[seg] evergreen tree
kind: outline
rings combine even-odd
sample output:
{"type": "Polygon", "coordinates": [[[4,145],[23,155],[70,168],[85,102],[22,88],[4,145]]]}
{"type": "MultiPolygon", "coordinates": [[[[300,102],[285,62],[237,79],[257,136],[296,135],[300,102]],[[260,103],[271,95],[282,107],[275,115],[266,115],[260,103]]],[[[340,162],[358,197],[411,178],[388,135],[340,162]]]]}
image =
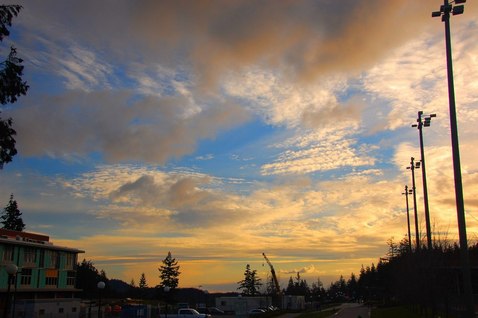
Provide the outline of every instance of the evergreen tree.
{"type": "Polygon", "coordinates": [[[323,289],[323,284],[320,279],[319,277],[318,277],[316,282],[312,283],[312,287],[310,292],[313,299],[314,300],[321,301],[323,297],[324,297],[326,292],[324,288],[323,289]]]}
{"type": "Polygon", "coordinates": [[[287,294],[295,294],[294,291],[295,289],[293,280],[292,276],[290,276],[286,290],[287,294]]]}
{"type": "Polygon", "coordinates": [[[81,289],[82,291],[82,297],[89,298],[93,298],[97,297],[98,292],[97,283],[100,281],[107,283],[106,274],[104,271],[99,272],[94,265],[92,261],[88,261],[87,262],[85,258],[81,263],[77,264],[77,268],[76,272],[77,276],[76,283],[76,288],[81,289]]]}
{"type": "MultiPolygon", "coordinates": [[[[4,105],[8,103],[12,103],[16,102],[18,97],[25,95],[29,87],[26,83],[22,81],[23,70],[24,66],[22,64],[23,60],[17,57],[17,53],[16,48],[12,46],[9,54],[6,60],[0,63],[0,104],[4,105]]],[[[14,138],[16,132],[12,127],[13,122],[12,118],[2,119],[0,116],[0,169],[3,169],[4,164],[11,162],[13,157],[18,153],[15,146],[16,142],[14,138]]],[[[13,17],[16,17],[22,8],[20,5],[0,5],[0,42],[11,33],[7,28],[10,27],[13,17]]]]}
{"type": "Polygon", "coordinates": [[[261,279],[257,277],[257,270],[251,270],[249,264],[247,264],[246,267],[244,274],[244,279],[238,282],[239,286],[237,289],[242,290],[242,294],[246,296],[254,296],[260,294],[259,291],[260,286],[262,286],[261,279]]]}
{"type": "Polygon", "coordinates": [[[148,286],[145,276],[144,272],[143,274],[142,272],[139,282],[139,288],[147,288],[148,286]]]}
{"type": "Polygon", "coordinates": [[[159,277],[161,281],[159,287],[168,287],[172,289],[176,288],[179,283],[180,267],[177,260],[173,257],[169,251],[167,257],[162,261],[163,265],[161,265],[158,269],[160,273],[159,277]]]}
{"type": "Polygon", "coordinates": [[[22,214],[18,208],[16,200],[15,201],[12,193],[8,205],[4,208],[4,212],[1,217],[4,230],[5,229],[17,231],[24,231],[25,225],[21,217],[22,214]]]}
{"type": "Polygon", "coordinates": [[[131,278],[130,286],[132,287],[136,287],[134,277],[132,280],[131,278]]]}

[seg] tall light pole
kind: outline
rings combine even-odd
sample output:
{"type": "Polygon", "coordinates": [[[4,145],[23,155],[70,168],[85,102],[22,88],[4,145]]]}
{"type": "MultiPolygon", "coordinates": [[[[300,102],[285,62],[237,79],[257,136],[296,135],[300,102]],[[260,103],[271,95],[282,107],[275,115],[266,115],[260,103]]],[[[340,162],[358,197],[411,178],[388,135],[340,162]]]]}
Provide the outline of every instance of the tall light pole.
{"type": "Polygon", "coordinates": [[[166,298],[165,311],[165,318],[169,317],[167,316],[168,312],[168,300],[169,302],[168,295],[171,288],[168,286],[164,286],[163,289],[165,293],[166,298]]]}
{"type": "Polygon", "coordinates": [[[6,301],[4,309],[4,317],[6,318],[10,315],[10,311],[11,303],[10,295],[11,283],[14,276],[15,278],[18,271],[18,267],[14,264],[10,263],[5,266],[5,270],[6,270],[8,276],[7,279],[7,286],[6,301]]]}
{"type": "Polygon", "coordinates": [[[106,285],[105,282],[101,281],[100,280],[97,284],[98,292],[98,318],[102,318],[101,303],[102,292],[106,285]]]}
{"type": "Polygon", "coordinates": [[[411,170],[412,180],[412,188],[414,208],[415,224],[416,247],[417,252],[418,251],[420,250],[420,238],[418,222],[418,215],[417,208],[416,195],[415,176],[414,171],[415,169],[420,167],[420,162],[414,162],[414,157],[411,157],[410,166],[406,168],[411,170]]]}
{"type": "Polygon", "coordinates": [[[426,225],[427,245],[429,250],[433,249],[432,248],[432,239],[431,232],[430,217],[428,199],[427,182],[426,175],[425,162],[425,158],[423,142],[423,130],[422,132],[423,127],[430,127],[431,118],[436,117],[436,114],[423,115],[423,111],[418,111],[417,124],[412,125],[412,127],[417,127],[419,134],[419,138],[421,158],[422,178],[424,201],[425,217],[426,225]]]}
{"type": "Polygon", "coordinates": [[[467,317],[475,317],[472,289],[468,246],[467,241],[465,213],[464,204],[459,147],[457,120],[456,112],[454,86],[452,59],[450,23],[450,14],[457,15],[464,13],[464,7],[462,4],[467,0],[456,0],[451,3],[447,0],[444,0],[443,5],[441,5],[440,10],[432,13],[432,17],[440,17],[445,25],[445,41],[446,47],[447,69],[448,90],[451,134],[455,189],[455,193],[457,214],[459,234],[462,271],[464,294],[464,299],[466,307],[466,313],[467,317]]]}
{"type": "Polygon", "coordinates": [[[406,202],[407,220],[408,238],[409,251],[411,252],[412,251],[411,234],[410,223],[409,208],[409,204],[408,195],[411,194],[412,194],[412,190],[409,190],[407,185],[405,185],[405,192],[401,194],[406,196],[406,202]]]}

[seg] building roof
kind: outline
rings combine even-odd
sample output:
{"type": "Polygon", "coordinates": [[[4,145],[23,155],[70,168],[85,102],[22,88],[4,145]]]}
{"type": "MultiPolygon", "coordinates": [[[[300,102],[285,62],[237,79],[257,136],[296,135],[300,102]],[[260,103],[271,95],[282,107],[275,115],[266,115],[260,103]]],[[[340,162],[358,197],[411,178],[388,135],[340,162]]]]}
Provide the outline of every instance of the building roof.
{"type": "Polygon", "coordinates": [[[53,243],[49,241],[49,236],[41,234],[20,231],[16,231],[4,229],[0,229],[0,243],[16,245],[33,246],[31,247],[42,248],[52,250],[58,250],[76,253],[84,253],[85,251],[73,248],[59,246],[53,245],[53,243]]]}

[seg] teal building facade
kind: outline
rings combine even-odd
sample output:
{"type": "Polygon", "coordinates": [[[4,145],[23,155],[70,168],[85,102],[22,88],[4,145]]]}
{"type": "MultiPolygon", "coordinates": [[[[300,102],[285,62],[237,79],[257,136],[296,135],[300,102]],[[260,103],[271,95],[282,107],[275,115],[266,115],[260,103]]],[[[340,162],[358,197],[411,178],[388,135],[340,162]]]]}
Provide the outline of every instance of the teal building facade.
{"type": "Polygon", "coordinates": [[[76,268],[78,261],[78,254],[85,252],[74,248],[57,246],[51,243],[48,236],[34,233],[13,231],[0,229],[0,292],[3,296],[0,303],[0,311],[5,313],[6,309],[17,317],[78,317],[80,309],[80,301],[77,297],[79,290],[75,288],[76,278],[76,268]],[[8,264],[14,264],[18,269],[16,274],[9,275],[7,271],[8,264]]]}

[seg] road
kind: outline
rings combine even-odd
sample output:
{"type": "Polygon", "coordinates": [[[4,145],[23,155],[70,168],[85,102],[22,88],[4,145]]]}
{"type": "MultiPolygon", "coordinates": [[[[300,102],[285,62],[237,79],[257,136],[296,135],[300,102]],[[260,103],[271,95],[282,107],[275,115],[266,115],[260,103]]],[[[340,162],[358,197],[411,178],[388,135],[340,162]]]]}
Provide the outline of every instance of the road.
{"type": "Polygon", "coordinates": [[[330,318],[369,318],[370,316],[370,308],[361,304],[353,303],[345,303],[341,305],[339,309],[334,315],[330,316],[330,318]]]}

